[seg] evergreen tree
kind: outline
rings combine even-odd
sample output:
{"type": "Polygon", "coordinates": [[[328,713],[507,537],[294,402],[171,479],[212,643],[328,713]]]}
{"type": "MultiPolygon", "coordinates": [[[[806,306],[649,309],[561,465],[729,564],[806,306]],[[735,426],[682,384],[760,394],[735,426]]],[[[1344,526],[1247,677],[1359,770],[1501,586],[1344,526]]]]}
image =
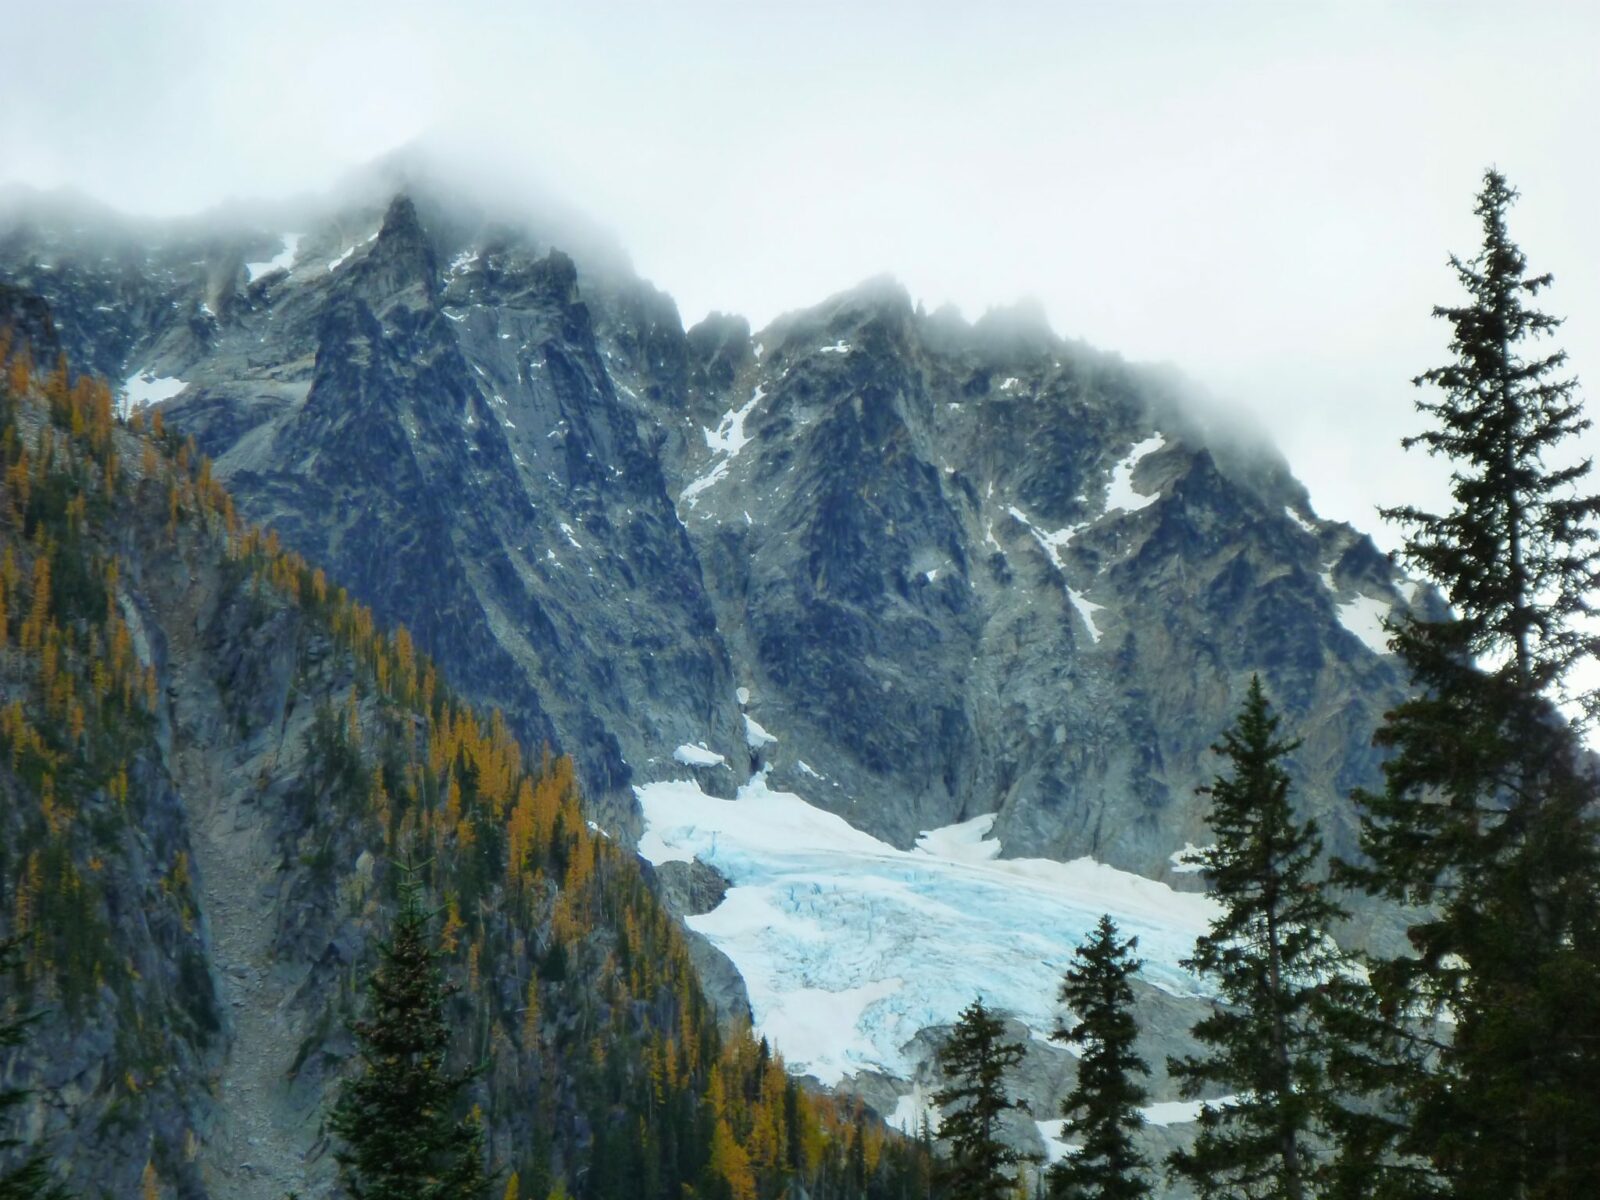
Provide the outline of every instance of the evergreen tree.
{"type": "Polygon", "coordinates": [[[1012,1170],[1021,1159],[1017,1152],[999,1139],[999,1120],[1007,1110],[1025,1110],[1024,1102],[1007,1098],[1004,1082],[1005,1073],[1020,1062],[1025,1051],[1022,1043],[1002,1041],[1003,1022],[977,998],[965,1008],[939,1052],[938,1063],[947,1084],[932,1095],[942,1114],[940,1136],[949,1144],[949,1157],[940,1170],[951,1200],[1006,1200],[1016,1183],[1012,1170]]]}
{"type": "Polygon", "coordinates": [[[461,1120],[452,1115],[474,1073],[448,1073],[444,1064],[450,1038],[443,1006],[456,987],[444,981],[421,902],[422,886],[411,867],[401,867],[405,874],[391,939],[382,944],[380,962],[368,982],[369,1015],[353,1023],[361,1060],[360,1073],[345,1084],[330,1117],[330,1129],[345,1144],[336,1153],[342,1185],[354,1200],[486,1200],[490,1181],[484,1170],[483,1130],[476,1113],[461,1120]]]}
{"type": "MultiPolygon", "coordinates": [[[[36,1151],[29,1152],[24,1149],[25,1144],[14,1138],[0,1136],[0,1200],[66,1200],[69,1194],[51,1177],[46,1156],[36,1151]],[[8,1167],[3,1165],[17,1150],[23,1150],[20,1160],[8,1167]]],[[[36,1017],[16,1013],[9,1003],[10,996],[0,996],[0,1051],[10,1050],[25,1044],[28,1026],[36,1017]]],[[[14,980],[20,972],[21,956],[21,939],[14,937],[0,941],[0,980],[14,980]]],[[[0,1089],[0,1121],[4,1120],[8,1112],[24,1101],[29,1093],[18,1089],[0,1089]]]]}
{"type": "Polygon", "coordinates": [[[1325,1065],[1336,1044],[1330,1029],[1331,1010],[1349,983],[1327,928],[1344,915],[1314,875],[1322,843],[1314,821],[1296,821],[1290,799],[1290,778],[1282,762],[1299,744],[1282,739],[1258,677],[1253,679],[1236,723],[1212,749],[1227,760],[1232,773],[1199,790],[1213,799],[1208,820],[1216,841],[1194,857],[1222,910],[1183,965],[1213,981],[1222,1002],[1193,1031],[1209,1052],[1168,1062],[1187,1099],[1216,1086],[1234,1094],[1228,1103],[1203,1107],[1194,1148],[1173,1153],[1167,1162],[1174,1175],[1189,1179],[1203,1197],[1266,1197],[1301,1200],[1315,1194],[1324,1169],[1315,1154],[1326,1144],[1338,1115],[1325,1065]]]}
{"type": "Polygon", "coordinates": [[[1579,492],[1590,463],[1551,466],[1587,426],[1560,351],[1541,353],[1532,345],[1560,322],[1530,305],[1552,277],[1531,275],[1505,224],[1516,193],[1491,169],[1477,200],[1484,244],[1472,261],[1450,260],[1469,301],[1433,311],[1451,324],[1453,361],[1414,380],[1437,398],[1417,403],[1436,427],[1405,441],[1451,460],[1454,508],[1442,515],[1403,506],[1383,513],[1407,528],[1403,557],[1440,587],[1451,607],[1443,616],[1412,616],[1394,628],[1392,645],[1408,665],[1418,695],[1389,714],[1376,739],[1392,750],[1381,794],[1358,794],[1365,862],[1347,868],[1348,877],[1372,894],[1417,905],[1421,913],[1407,932],[1414,952],[1371,964],[1376,1017],[1364,1082],[1393,1103],[1394,1193],[1520,1198],[1600,1195],[1600,1010],[1600,836],[1596,815],[1597,784],[1576,733],[1556,712],[1565,701],[1586,720],[1596,715],[1596,696],[1569,692],[1574,667],[1597,656],[1592,597],[1600,572],[1595,524],[1600,498],[1579,492]]]}
{"type": "Polygon", "coordinates": [[[1140,1108],[1147,1094],[1133,1076],[1149,1075],[1149,1067],[1134,1051],[1138,1028],[1131,1011],[1133,992],[1129,981],[1142,964],[1133,955],[1138,939],[1119,942],[1117,928],[1108,914],[1103,916],[1086,942],[1075,949],[1075,960],[1061,983],[1060,1000],[1078,1019],[1071,1029],[1058,1029],[1051,1038],[1077,1046],[1078,1070],[1075,1086],[1062,1102],[1063,1138],[1072,1138],[1081,1148],[1049,1170],[1051,1200],[1137,1200],[1150,1194],[1149,1162],[1131,1140],[1144,1123],[1140,1108]]]}

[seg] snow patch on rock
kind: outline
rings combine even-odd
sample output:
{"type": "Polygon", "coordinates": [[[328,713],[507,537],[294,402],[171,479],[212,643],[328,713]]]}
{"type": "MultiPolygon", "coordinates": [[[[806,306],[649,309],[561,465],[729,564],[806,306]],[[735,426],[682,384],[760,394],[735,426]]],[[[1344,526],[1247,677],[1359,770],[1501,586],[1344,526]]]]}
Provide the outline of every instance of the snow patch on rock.
{"type": "Polygon", "coordinates": [[[702,745],[683,743],[674,750],[674,759],[681,764],[698,768],[712,767],[726,764],[725,756],[708,749],[702,745]]]}
{"type": "Polygon", "coordinates": [[[751,439],[744,431],[745,421],[765,395],[764,387],[757,384],[750,399],[738,409],[726,412],[715,430],[703,429],[706,444],[718,457],[708,471],[688,484],[680,494],[680,501],[688,503],[692,509],[696,504],[699,494],[725,477],[731,462],[751,439]]]}
{"type": "Polygon", "coordinates": [[[1165,437],[1160,432],[1134,445],[1127,455],[1113,469],[1108,486],[1105,510],[1105,515],[1120,512],[1132,512],[1140,510],[1155,502],[1159,497],[1159,493],[1145,494],[1135,489],[1132,479],[1135,470],[1143,459],[1163,448],[1166,444],[1165,437]]]}
{"type": "Polygon", "coordinates": [[[1390,613],[1392,606],[1389,600],[1360,595],[1335,606],[1339,623],[1377,655],[1389,655],[1388,636],[1381,623],[1390,613]]]}
{"type": "Polygon", "coordinates": [[[286,233],[282,235],[280,251],[272,259],[244,264],[248,282],[253,283],[264,276],[280,270],[289,270],[293,267],[303,235],[296,233],[286,233]]]}
{"type": "Polygon", "coordinates": [[[187,381],[176,377],[158,376],[146,371],[132,374],[122,384],[122,400],[119,406],[119,415],[127,417],[135,410],[173,398],[188,386],[187,381]]]}

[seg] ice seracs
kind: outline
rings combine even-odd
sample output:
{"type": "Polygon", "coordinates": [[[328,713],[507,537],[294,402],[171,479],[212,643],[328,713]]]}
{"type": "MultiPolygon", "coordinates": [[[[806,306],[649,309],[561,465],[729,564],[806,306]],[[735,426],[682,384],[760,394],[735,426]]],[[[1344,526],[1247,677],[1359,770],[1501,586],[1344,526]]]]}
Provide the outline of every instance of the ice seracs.
{"type": "Polygon", "coordinates": [[[1194,994],[1200,985],[1178,966],[1216,911],[1212,900],[1088,860],[1001,859],[991,814],[923,834],[913,850],[899,850],[792,793],[772,789],[765,769],[741,787],[734,801],[709,796],[693,780],[668,780],[635,787],[645,822],[639,852],[652,863],[699,858],[728,878],[730,887],[718,908],[687,920],[730,958],[746,983],[757,1032],[771,1038],[791,1065],[829,1084],[868,1068],[909,1079],[913,1039],[920,1030],[949,1023],[979,990],[994,1007],[1017,1016],[1036,1036],[1047,1037],[1058,1019],[1054,1003],[1062,970],[1100,914],[1109,911],[1127,936],[1139,936],[1146,981],[1177,994],[1194,994]]]}
{"type": "Polygon", "coordinates": [[[749,715],[745,713],[744,718],[747,745],[752,749],[759,749],[778,743],[778,738],[769,732],[749,715]]]}
{"type": "Polygon", "coordinates": [[[678,746],[673,755],[675,761],[687,766],[696,767],[711,767],[723,765],[726,761],[725,756],[708,749],[703,745],[685,743],[678,746]]]}

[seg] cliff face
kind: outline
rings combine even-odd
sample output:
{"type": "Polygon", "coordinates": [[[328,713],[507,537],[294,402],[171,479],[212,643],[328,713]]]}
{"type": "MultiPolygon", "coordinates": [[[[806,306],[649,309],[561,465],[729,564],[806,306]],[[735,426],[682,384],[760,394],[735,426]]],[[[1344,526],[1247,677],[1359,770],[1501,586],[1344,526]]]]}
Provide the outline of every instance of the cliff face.
{"type": "Polygon", "coordinates": [[[758,749],[775,778],[903,846],[922,829],[993,811],[1013,852],[1083,855],[1163,878],[1172,852],[1203,835],[1193,786],[1207,775],[1205,752],[1253,670],[1307,740],[1298,763],[1306,803],[1326,817],[1333,850],[1351,843],[1343,793],[1375,768],[1367,737],[1400,685],[1375,621],[1413,598],[1369,541],[1347,526],[1317,520],[1304,491],[1272,451],[1215,436],[1162,376],[1060,339],[1025,309],[967,325],[947,313],[922,314],[893,283],[873,282],[753,333],[739,319],[714,317],[685,332],[671,302],[612,263],[577,264],[532,234],[493,224],[425,195],[304,217],[302,233],[147,234],[142,253],[95,257],[69,232],[20,227],[0,242],[0,271],[51,299],[65,338],[140,396],[168,395],[167,420],[195,436],[247,513],[349,584],[383,619],[405,622],[466,694],[504,706],[524,740],[569,750],[610,823],[628,825],[632,785],[672,772],[675,747],[702,744],[728,764],[699,769],[705,787],[724,795],[747,776],[753,757],[739,702],[777,740],[758,749]]]}

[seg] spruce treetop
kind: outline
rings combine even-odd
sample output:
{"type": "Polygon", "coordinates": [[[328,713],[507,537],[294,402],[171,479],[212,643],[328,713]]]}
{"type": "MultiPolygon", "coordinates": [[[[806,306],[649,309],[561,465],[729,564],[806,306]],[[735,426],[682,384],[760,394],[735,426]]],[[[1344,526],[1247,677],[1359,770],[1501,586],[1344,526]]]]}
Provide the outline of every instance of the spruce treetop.
{"type": "MultiPolygon", "coordinates": [[[[1481,250],[1471,260],[1449,259],[1469,302],[1433,308],[1433,315],[1451,323],[1453,361],[1420,374],[1413,384],[1440,393],[1416,404],[1436,424],[1402,443],[1451,460],[1453,509],[1443,516],[1407,505],[1382,510],[1383,516],[1408,528],[1402,557],[1442,587],[1456,614],[1452,621],[1413,630],[1411,636],[1448,637],[1451,649],[1480,660],[1526,695],[1560,686],[1576,662],[1600,654],[1600,637],[1577,627],[1594,612],[1592,597],[1600,576],[1595,519],[1600,513],[1600,497],[1578,490],[1592,468],[1588,459],[1552,467],[1545,459],[1591,425],[1581,412],[1576,380],[1562,374],[1567,355],[1557,348],[1542,353],[1535,344],[1562,324],[1531,302],[1552,282],[1551,274],[1530,275],[1524,254],[1509,238],[1505,216],[1517,196],[1500,171],[1487,170],[1476,207],[1483,234],[1481,250]]],[[[1594,696],[1574,697],[1589,716],[1596,712],[1594,696]]]]}

